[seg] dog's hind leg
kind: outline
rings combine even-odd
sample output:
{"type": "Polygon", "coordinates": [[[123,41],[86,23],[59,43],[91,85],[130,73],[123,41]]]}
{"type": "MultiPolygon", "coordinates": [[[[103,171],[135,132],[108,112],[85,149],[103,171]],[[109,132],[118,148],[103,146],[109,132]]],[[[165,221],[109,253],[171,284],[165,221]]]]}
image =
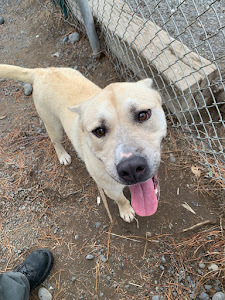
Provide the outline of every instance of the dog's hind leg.
{"type": "Polygon", "coordinates": [[[47,124],[44,122],[46,129],[53,144],[59,160],[61,164],[67,165],[71,163],[71,156],[68,154],[64,148],[61,143],[63,135],[63,128],[59,120],[58,122],[54,122],[54,126],[47,124]]]}

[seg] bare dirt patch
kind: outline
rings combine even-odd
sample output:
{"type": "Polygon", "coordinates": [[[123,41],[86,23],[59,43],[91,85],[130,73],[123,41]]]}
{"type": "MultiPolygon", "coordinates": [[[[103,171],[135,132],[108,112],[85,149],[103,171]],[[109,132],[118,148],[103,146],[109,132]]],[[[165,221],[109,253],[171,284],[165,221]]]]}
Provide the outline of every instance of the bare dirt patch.
{"type": "MultiPolygon", "coordinates": [[[[224,195],[218,186],[206,179],[202,179],[205,172],[200,168],[201,174],[199,178],[191,172],[191,166],[197,164],[191,154],[186,152],[183,142],[178,137],[178,132],[170,129],[164,145],[159,177],[161,189],[161,195],[158,212],[150,218],[137,218],[139,223],[126,224],[119,216],[117,207],[112,200],[107,200],[115,223],[111,226],[103,204],[97,205],[98,189],[87,172],[83,163],[79,160],[66,137],[65,144],[73,159],[72,165],[67,167],[60,166],[44,127],[35,110],[31,97],[24,96],[22,83],[4,80],[0,80],[1,134],[0,151],[1,155],[0,224],[0,268],[2,272],[10,270],[24,259],[29,252],[41,247],[49,247],[55,256],[54,268],[44,284],[57,299],[149,299],[154,295],[163,295],[165,299],[195,299],[203,290],[211,296],[218,290],[223,290],[224,282],[224,258],[223,223],[221,207],[224,195]],[[213,261],[218,267],[219,271],[211,271],[207,268],[213,261]],[[88,253],[94,256],[93,260],[86,260],[88,253]],[[184,207],[183,204],[189,205],[193,211],[184,207]],[[206,290],[205,284],[211,285],[210,290],[206,290]],[[204,267],[200,268],[199,263],[204,263],[204,267]],[[203,224],[193,228],[189,228],[197,224],[203,224]]],[[[39,67],[58,66],[75,67],[89,78],[102,87],[118,79],[107,57],[103,56],[98,60],[93,60],[88,40],[83,35],[77,44],[61,43],[62,38],[75,30],[72,26],[62,21],[60,12],[56,10],[53,15],[45,7],[35,0],[20,1],[3,0],[0,9],[0,14],[5,18],[5,24],[0,26],[1,35],[0,48],[0,62],[29,67],[39,67]],[[58,56],[51,56],[57,52],[58,56]]],[[[30,299],[37,299],[37,291],[34,291],[30,299]]],[[[51,3],[43,1],[48,7],[51,3]]]]}

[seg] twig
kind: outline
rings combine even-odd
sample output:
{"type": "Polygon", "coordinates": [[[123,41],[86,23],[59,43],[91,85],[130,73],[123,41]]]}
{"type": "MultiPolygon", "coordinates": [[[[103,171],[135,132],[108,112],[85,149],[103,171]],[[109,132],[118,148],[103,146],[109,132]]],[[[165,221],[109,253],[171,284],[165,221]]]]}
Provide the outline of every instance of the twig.
{"type": "Polygon", "coordinates": [[[112,228],[112,224],[113,225],[112,223],[109,229],[108,235],[107,248],[107,261],[109,256],[110,242],[110,237],[112,236],[110,236],[112,228]]]}
{"type": "Polygon", "coordinates": [[[206,220],[206,221],[201,222],[194,225],[188,228],[182,230],[181,232],[185,232],[196,229],[197,228],[204,225],[209,224],[217,224],[217,221],[210,220],[206,220]]]}
{"type": "Polygon", "coordinates": [[[124,236],[118,235],[114,233],[109,232],[105,232],[111,235],[125,239],[132,240],[133,241],[141,243],[140,242],[142,241],[137,240],[124,236]]]}
{"type": "Polygon", "coordinates": [[[141,287],[142,289],[143,285],[142,287],[141,285],[130,282],[127,284],[132,285],[137,287],[141,287]]]}
{"type": "Polygon", "coordinates": [[[145,257],[147,247],[147,243],[148,241],[147,240],[148,236],[148,232],[146,232],[146,240],[144,248],[144,250],[142,258],[143,260],[145,257]]]}
{"type": "Polygon", "coordinates": [[[97,261],[96,268],[96,280],[95,291],[97,295],[98,289],[98,279],[100,267],[100,263],[98,262],[97,261]]]}
{"type": "Polygon", "coordinates": [[[102,188],[98,186],[98,189],[100,194],[103,201],[103,203],[107,212],[111,223],[113,223],[113,220],[111,214],[109,210],[108,204],[103,190],[102,188]]]}

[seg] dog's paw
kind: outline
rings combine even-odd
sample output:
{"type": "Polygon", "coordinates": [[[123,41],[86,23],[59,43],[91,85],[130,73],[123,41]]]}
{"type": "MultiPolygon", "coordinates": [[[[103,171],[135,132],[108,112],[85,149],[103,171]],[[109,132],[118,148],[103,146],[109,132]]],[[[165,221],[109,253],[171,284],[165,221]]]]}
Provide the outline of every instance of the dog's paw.
{"type": "Polygon", "coordinates": [[[119,207],[120,215],[121,217],[124,221],[129,223],[133,221],[135,216],[135,213],[132,207],[128,202],[127,204],[121,207],[121,206],[119,207]]]}
{"type": "Polygon", "coordinates": [[[66,152],[62,154],[59,158],[60,163],[65,165],[69,165],[71,162],[71,156],[66,152]]]}

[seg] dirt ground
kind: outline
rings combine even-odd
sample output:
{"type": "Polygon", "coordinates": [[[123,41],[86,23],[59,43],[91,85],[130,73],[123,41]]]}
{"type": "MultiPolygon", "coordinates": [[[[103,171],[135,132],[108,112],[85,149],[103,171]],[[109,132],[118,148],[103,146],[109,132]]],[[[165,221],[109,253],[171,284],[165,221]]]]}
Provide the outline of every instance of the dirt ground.
{"type": "MultiPolygon", "coordinates": [[[[0,79],[0,113],[1,143],[0,174],[1,178],[0,197],[0,271],[5,272],[21,262],[29,253],[38,248],[47,247],[53,252],[55,259],[53,270],[43,285],[53,294],[53,299],[150,299],[155,295],[163,296],[163,299],[199,299],[201,292],[207,292],[211,298],[216,291],[223,291],[224,281],[223,201],[224,197],[219,186],[204,177],[205,172],[197,163],[197,158],[186,151],[185,144],[179,137],[180,133],[169,128],[162,152],[162,160],[159,172],[161,194],[157,214],[147,218],[137,217],[137,221],[130,224],[125,223],[119,216],[116,204],[108,198],[108,203],[114,222],[111,226],[103,204],[97,205],[98,189],[87,172],[83,163],[79,160],[65,136],[65,145],[72,157],[72,165],[65,167],[60,165],[50,141],[33,105],[32,96],[24,96],[22,83],[0,79]],[[219,270],[210,270],[210,263],[215,263],[219,270]],[[190,169],[194,166],[201,172],[200,176],[190,169]],[[95,257],[91,260],[85,259],[89,253],[95,257]],[[211,285],[210,289],[206,290],[206,285],[211,285]]],[[[76,29],[62,20],[60,12],[49,1],[25,0],[3,0],[0,5],[0,16],[4,17],[5,23],[0,26],[0,63],[14,64],[26,67],[42,67],[55,66],[74,67],[101,87],[118,80],[109,59],[104,55],[98,60],[92,59],[90,46],[86,37],[82,35],[78,43],[62,43],[62,39],[76,29]],[[55,10],[53,15],[49,10],[55,10]]],[[[32,294],[31,299],[37,299],[37,288],[32,294]]]]}

